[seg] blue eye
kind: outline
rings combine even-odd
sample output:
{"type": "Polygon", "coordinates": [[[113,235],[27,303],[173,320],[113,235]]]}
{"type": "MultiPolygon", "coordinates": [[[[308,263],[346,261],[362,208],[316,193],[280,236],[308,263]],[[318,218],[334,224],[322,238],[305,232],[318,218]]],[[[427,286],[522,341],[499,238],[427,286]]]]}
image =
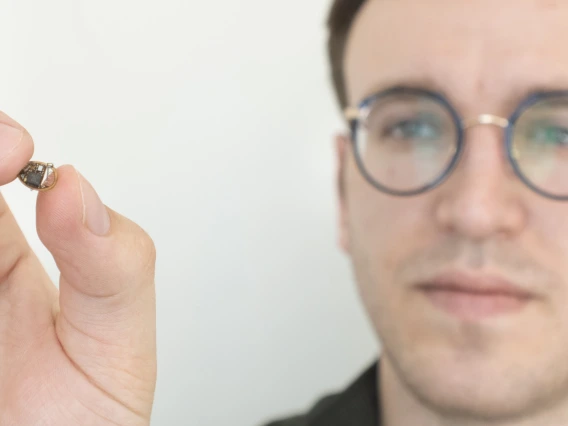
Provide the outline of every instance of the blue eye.
{"type": "Polygon", "coordinates": [[[543,125],[532,129],[528,132],[529,139],[535,142],[549,144],[564,146],[568,146],[568,129],[566,128],[554,126],[550,125],[550,126],[543,125]]]}
{"type": "Polygon", "coordinates": [[[428,141],[439,140],[442,134],[442,132],[439,125],[428,120],[420,119],[413,119],[409,120],[400,121],[388,127],[385,131],[385,136],[405,140],[421,140],[428,141]]]}

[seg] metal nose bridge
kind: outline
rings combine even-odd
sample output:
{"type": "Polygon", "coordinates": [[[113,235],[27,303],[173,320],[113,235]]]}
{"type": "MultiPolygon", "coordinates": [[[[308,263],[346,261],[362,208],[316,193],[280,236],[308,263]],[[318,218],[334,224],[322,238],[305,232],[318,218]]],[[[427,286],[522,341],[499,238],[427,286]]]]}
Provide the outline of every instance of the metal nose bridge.
{"type": "Polygon", "coordinates": [[[503,128],[503,129],[509,126],[509,120],[505,118],[489,114],[481,114],[481,115],[463,120],[462,123],[463,128],[466,129],[480,125],[489,124],[497,126],[503,128]]]}

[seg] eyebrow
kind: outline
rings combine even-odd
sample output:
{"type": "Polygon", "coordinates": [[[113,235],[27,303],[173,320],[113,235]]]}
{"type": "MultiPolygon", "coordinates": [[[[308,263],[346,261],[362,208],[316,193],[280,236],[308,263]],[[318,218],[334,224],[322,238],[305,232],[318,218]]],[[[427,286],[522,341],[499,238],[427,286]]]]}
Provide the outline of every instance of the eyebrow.
{"type": "Polygon", "coordinates": [[[365,92],[364,97],[356,102],[358,104],[367,98],[385,90],[398,87],[427,90],[436,92],[448,98],[448,92],[438,80],[427,75],[420,75],[418,76],[413,76],[406,78],[394,77],[396,78],[388,78],[373,86],[372,90],[365,92]]]}

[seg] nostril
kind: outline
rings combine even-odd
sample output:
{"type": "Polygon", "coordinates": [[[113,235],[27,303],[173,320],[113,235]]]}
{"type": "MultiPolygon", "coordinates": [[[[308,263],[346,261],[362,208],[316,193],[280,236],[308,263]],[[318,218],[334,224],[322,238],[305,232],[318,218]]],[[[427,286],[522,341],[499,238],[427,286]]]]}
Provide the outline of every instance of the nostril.
{"type": "Polygon", "coordinates": [[[505,235],[511,235],[520,232],[526,224],[526,213],[521,202],[517,198],[517,191],[508,185],[498,183],[494,184],[485,179],[481,179],[477,182],[470,180],[455,182],[440,191],[435,207],[435,217],[439,227],[446,232],[454,233],[473,240],[481,240],[493,238],[505,235]]]}

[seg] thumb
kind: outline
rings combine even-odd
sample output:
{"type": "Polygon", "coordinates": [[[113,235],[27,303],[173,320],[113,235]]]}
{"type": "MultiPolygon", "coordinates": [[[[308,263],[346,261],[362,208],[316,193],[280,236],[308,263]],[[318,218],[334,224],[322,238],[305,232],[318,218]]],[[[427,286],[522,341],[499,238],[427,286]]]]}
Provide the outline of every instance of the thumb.
{"type": "Polygon", "coordinates": [[[104,206],[92,186],[71,166],[58,167],[58,183],[53,189],[39,194],[37,205],[37,226],[40,239],[52,254],[60,271],[60,311],[57,317],[56,328],[59,340],[69,358],[95,385],[134,412],[149,418],[152,404],[156,378],[156,333],[154,273],[155,251],[152,240],[138,225],[104,206]]]}

